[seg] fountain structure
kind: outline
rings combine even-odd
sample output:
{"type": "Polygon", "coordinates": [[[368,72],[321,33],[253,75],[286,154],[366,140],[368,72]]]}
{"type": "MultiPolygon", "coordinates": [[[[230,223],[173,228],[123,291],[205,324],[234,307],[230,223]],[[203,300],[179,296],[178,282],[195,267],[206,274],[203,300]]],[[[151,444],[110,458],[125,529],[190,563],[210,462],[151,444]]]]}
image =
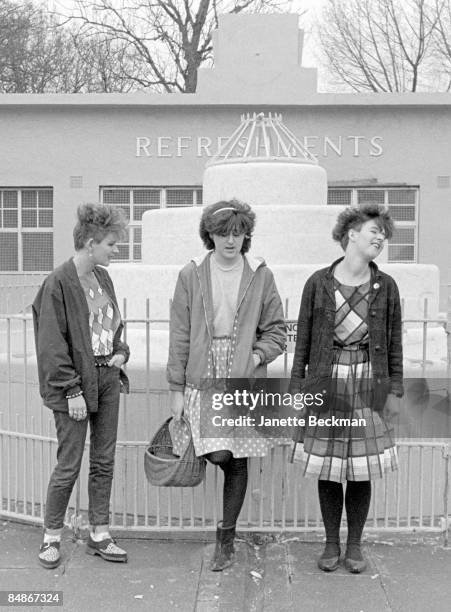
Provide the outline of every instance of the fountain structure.
{"type": "MultiPolygon", "coordinates": [[[[284,124],[279,114],[254,114],[241,116],[241,123],[215,156],[206,165],[203,181],[204,206],[220,200],[236,198],[250,204],[256,213],[257,221],[251,249],[253,254],[263,256],[274,273],[279,292],[286,306],[287,319],[297,319],[300,298],[305,281],[317,269],[328,264],[342,254],[340,246],[331,239],[331,231],[341,206],[327,206],[327,175],[317,160],[284,124]]],[[[146,298],[150,300],[150,318],[154,320],[168,319],[169,302],[172,297],[178,273],[182,266],[204,251],[197,231],[202,207],[191,208],[150,210],[143,215],[143,263],[136,265],[119,264],[112,266],[111,271],[119,297],[128,297],[127,317],[134,319],[144,318],[146,298]]],[[[376,262],[397,281],[403,301],[404,319],[419,319],[423,317],[424,299],[428,298],[428,317],[437,319],[439,304],[439,269],[433,265],[387,263],[387,248],[376,262]]],[[[151,325],[150,350],[153,376],[159,385],[163,384],[168,344],[167,324],[156,323],[151,325]]],[[[415,362],[421,360],[420,341],[420,325],[407,325],[404,334],[407,363],[415,371],[415,362]]],[[[429,334],[429,356],[440,371],[446,353],[446,338],[443,328],[438,327],[429,334]]],[[[129,340],[132,345],[135,368],[145,355],[144,336],[130,325],[129,340]]],[[[270,370],[274,376],[283,373],[283,359],[279,358],[270,370]]]]}

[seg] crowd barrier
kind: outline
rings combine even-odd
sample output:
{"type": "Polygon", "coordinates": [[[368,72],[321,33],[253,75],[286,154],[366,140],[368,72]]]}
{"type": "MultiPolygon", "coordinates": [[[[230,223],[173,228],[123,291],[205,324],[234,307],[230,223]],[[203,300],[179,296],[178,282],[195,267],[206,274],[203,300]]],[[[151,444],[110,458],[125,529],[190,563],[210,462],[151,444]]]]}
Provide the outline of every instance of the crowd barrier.
{"type": "MultiPolygon", "coordinates": [[[[116,463],[111,504],[111,526],[118,530],[175,534],[181,532],[185,534],[214,530],[221,511],[222,472],[209,464],[205,481],[195,489],[170,489],[154,487],[146,482],[143,466],[143,456],[150,437],[167,414],[167,389],[152,360],[151,332],[154,321],[148,316],[143,319],[125,320],[126,336],[133,329],[133,339],[138,336],[145,349],[141,366],[137,369],[132,394],[121,399],[116,463]]],[[[18,315],[0,314],[0,515],[42,525],[47,483],[55,462],[56,442],[52,413],[43,406],[39,396],[31,316],[25,311],[18,315]]],[[[398,440],[400,469],[374,484],[367,530],[430,531],[443,534],[444,542],[448,543],[450,457],[451,439],[425,439],[398,440]]],[[[249,486],[239,522],[240,529],[252,531],[286,532],[303,532],[319,530],[322,525],[317,499],[316,482],[302,477],[298,466],[289,463],[290,445],[281,443],[265,458],[249,460],[249,486]]],[[[66,522],[76,531],[87,525],[87,454],[85,454],[79,479],[71,497],[66,522]]],[[[427,304],[424,318],[416,322],[423,331],[421,374],[427,373],[428,364],[427,343],[429,327],[441,323],[427,318],[427,304]]],[[[446,369],[449,381],[449,352],[446,369]]]]}

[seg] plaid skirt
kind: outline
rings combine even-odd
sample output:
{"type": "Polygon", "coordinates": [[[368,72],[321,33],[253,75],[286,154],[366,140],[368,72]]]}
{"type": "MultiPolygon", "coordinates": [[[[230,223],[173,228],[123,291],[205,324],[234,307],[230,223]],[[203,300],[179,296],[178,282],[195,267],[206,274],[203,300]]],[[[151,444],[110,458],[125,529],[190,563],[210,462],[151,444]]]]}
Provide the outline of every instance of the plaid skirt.
{"type": "Polygon", "coordinates": [[[367,350],[348,350],[344,348],[335,348],[334,352],[331,387],[336,389],[329,405],[327,413],[316,415],[320,418],[330,419],[334,416],[340,423],[347,422],[343,425],[308,425],[308,414],[306,419],[307,424],[293,444],[292,461],[301,464],[304,476],[338,482],[371,480],[382,477],[387,472],[397,470],[398,462],[393,428],[384,420],[382,414],[372,409],[372,371],[367,350]],[[363,419],[359,425],[352,424],[354,419],[363,419]]]}
{"type": "MultiPolygon", "coordinates": [[[[184,396],[184,414],[190,425],[196,455],[200,456],[217,450],[230,450],[235,458],[242,457],[259,457],[266,456],[272,447],[281,441],[262,436],[254,427],[247,427],[248,437],[244,437],[243,427],[233,427],[227,428],[227,437],[206,437],[202,432],[203,428],[201,420],[209,412],[201,409],[201,400],[202,392],[198,389],[186,386],[184,396]]],[[[230,356],[231,341],[230,337],[213,338],[210,357],[210,370],[214,378],[223,379],[227,378],[228,365],[230,356]]],[[[181,455],[188,441],[186,429],[181,422],[174,422],[172,426],[173,450],[175,454],[181,455]]]]}

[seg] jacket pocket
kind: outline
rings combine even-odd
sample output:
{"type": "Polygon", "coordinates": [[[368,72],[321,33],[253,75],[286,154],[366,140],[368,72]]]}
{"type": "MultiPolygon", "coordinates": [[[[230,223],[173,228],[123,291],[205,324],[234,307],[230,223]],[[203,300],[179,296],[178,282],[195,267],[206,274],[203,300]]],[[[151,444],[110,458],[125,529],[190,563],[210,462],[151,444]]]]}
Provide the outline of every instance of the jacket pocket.
{"type": "Polygon", "coordinates": [[[130,391],[130,386],[129,379],[127,375],[123,369],[121,368],[119,371],[120,391],[121,393],[128,394],[130,391]]]}
{"type": "Polygon", "coordinates": [[[374,374],[373,381],[372,398],[372,402],[371,402],[373,410],[378,411],[382,411],[385,405],[388,394],[390,390],[390,385],[391,379],[388,377],[381,377],[374,374]]]}

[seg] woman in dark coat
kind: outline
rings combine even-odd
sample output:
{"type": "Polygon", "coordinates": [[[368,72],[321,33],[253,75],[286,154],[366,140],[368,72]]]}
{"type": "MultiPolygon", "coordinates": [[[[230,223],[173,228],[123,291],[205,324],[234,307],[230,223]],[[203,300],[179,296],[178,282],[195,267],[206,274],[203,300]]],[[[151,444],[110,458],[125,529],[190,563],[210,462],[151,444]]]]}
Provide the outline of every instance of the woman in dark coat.
{"type": "Polygon", "coordinates": [[[390,416],[398,410],[399,398],[403,395],[402,374],[402,340],[400,299],[396,282],[388,275],[380,271],[373,261],[381,253],[385,242],[393,234],[393,223],[387,210],[376,204],[364,204],[359,208],[349,207],[339,215],[332,237],[342,245],[345,255],[330,266],[313,274],[304,287],[299,316],[297,340],[291,376],[291,393],[319,392],[323,397],[308,415],[328,419],[323,426],[307,422],[306,428],[298,431],[293,453],[293,461],[301,463],[304,475],[318,478],[319,501],[326,532],[326,545],[317,565],[324,571],[333,571],[338,567],[340,556],[339,531],[344,501],[347,515],[348,534],[344,565],[351,573],[361,573],[367,565],[359,547],[371,500],[371,480],[383,477],[384,473],[397,468],[397,457],[390,416]],[[343,482],[347,482],[345,498],[343,492],[343,482]]]}
{"type": "Polygon", "coordinates": [[[104,268],[118,251],[116,242],[125,235],[126,221],[122,210],[111,206],[86,204],[79,207],[77,223],[74,230],[75,255],[52,272],[42,285],[33,303],[33,312],[40,392],[45,405],[53,411],[58,443],[57,464],[51,476],[48,488],[44,522],[45,532],[38,559],[43,568],[52,569],[60,563],[60,543],[64,518],[74,484],[80,471],[88,425],[90,429],[90,464],[88,486],[90,532],[86,551],[110,561],[127,561],[127,553],[117,546],[109,534],[109,507],[117,432],[120,390],[128,390],[128,381],[121,367],[129,358],[129,347],[120,339],[123,326],[111,278],[104,268]]]}

